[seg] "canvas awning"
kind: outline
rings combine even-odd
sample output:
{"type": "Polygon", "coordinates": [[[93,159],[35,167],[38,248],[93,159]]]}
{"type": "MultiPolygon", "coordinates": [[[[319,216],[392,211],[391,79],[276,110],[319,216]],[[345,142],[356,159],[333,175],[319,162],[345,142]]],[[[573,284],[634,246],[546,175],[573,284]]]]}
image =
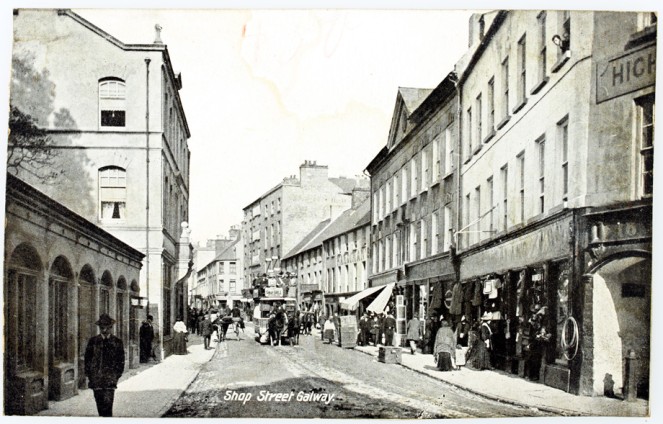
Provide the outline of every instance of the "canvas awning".
{"type": "Polygon", "coordinates": [[[387,305],[391,296],[394,287],[396,283],[390,283],[384,286],[384,290],[379,294],[367,308],[367,310],[376,313],[382,313],[387,305]]]}
{"type": "Polygon", "coordinates": [[[355,311],[360,300],[384,288],[386,286],[379,286],[377,287],[371,287],[355,294],[347,299],[340,302],[340,307],[351,311],[355,311]]]}

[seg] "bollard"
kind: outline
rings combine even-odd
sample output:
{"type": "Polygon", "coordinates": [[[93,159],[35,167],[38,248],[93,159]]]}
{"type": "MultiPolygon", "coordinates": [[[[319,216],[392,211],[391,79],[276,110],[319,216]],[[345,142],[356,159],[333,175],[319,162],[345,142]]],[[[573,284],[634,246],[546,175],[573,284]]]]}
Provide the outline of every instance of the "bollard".
{"type": "Polygon", "coordinates": [[[634,350],[630,350],[628,355],[625,359],[625,372],[623,386],[623,392],[624,400],[632,402],[637,400],[637,391],[636,387],[637,382],[636,375],[637,360],[636,355],[634,350]]]}

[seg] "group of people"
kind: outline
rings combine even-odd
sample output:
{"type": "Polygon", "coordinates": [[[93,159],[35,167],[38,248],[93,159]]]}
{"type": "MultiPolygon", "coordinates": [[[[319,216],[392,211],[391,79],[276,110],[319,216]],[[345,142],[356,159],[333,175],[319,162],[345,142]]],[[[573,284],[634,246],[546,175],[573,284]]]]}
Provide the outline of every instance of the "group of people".
{"type": "Polygon", "coordinates": [[[436,334],[433,353],[438,369],[444,371],[457,370],[459,365],[464,365],[471,369],[478,370],[491,369],[490,355],[492,330],[487,322],[478,322],[473,325],[469,324],[464,316],[460,320],[453,329],[447,320],[442,315],[439,320],[439,328],[436,334]],[[459,351],[463,358],[456,358],[459,351]]]}
{"type": "Polygon", "coordinates": [[[368,311],[363,314],[358,323],[359,330],[358,345],[363,346],[373,345],[376,346],[380,345],[393,346],[394,338],[396,331],[396,319],[390,311],[383,313],[375,313],[368,311]]]}

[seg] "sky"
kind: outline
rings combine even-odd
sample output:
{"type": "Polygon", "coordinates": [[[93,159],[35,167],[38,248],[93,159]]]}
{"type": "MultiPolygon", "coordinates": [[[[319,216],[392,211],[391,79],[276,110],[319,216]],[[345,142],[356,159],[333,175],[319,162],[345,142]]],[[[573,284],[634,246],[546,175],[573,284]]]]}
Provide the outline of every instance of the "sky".
{"type": "MultiPolygon", "coordinates": [[[[162,26],[161,38],[167,46],[174,70],[182,73],[183,86],[180,93],[191,134],[189,146],[191,152],[189,222],[194,242],[228,234],[229,226],[241,224],[243,208],[290,175],[299,175],[299,166],[307,159],[329,167],[330,176],[358,176],[386,143],[398,87],[434,88],[453,68],[467,48],[469,10],[439,10],[441,2],[414,1],[408,9],[398,2],[381,2],[385,9],[375,9],[375,2],[345,3],[338,1],[317,3],[322,9],[307,9],[309,2],[162,2],[117,0],[112,4],[119,9],[86,9],[90,2],[68,1],[73,10],[124,43],[152,43],[155,37],[154,24],[162,26]],[[225,9],[209,9],[215,5],[229,7],[225,9]]],[[[3,40],[11,40],[10,8],[5,7],[2,14],[3,40]]],[[[55,7],[49,2],[12,1],[12,7],[55,7]]],[[[445,7],[472,7],[484,10],[491,2],[448,3],[445,7]]]]}
{"type": "Polygon", "coordinates": [[[167,46],[174,69],[182,74],[183,87],[180,94],[191,133],[190,200],[189,209],[192,238],[199,241],[226,234],[230,226],[241,223],[244,207],[291,174],[299,176],[299,166],[307,159],[329,167],[330,176],[360,176],[370,161],[386,143],[398,87],[434,88],[451,70],[467,47],[469,11],[325,10],[104,10],[73,9],[77,13],[125,43],[152,43],[155,37],[154,24],[162,26],[161,38],[167,46]]]}

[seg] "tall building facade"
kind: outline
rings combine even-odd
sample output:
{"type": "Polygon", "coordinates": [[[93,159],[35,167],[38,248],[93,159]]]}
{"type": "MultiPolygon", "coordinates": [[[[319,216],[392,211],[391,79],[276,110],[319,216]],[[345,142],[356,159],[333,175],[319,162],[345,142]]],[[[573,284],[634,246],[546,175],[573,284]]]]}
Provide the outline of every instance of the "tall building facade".
{"type": "Polygon", "coordinates": [[[244,219],[242,223],[242,232],[244,243],[244,280],[249,282],[273,269],[283,269],[280,262],[283,255],[289,252],[323,220],[337,217],[341,212],[350,208],[352,204],[352,189],[358,186],[367,185],[369,181],[340,177],[329,177],[327,165],[319,165],[314,161],[307,160],[301,165],[299,179],[294,176],[286,178],[279,184],[252,202],[244,208],[244,219]]]}
{"type": "Polygon", "coordinates": [[[184,224],[188,219],[190,153],[187,144],[190,134],[179,91],[182,87],[182,76],[174,71],[167,47],[161,42],[158,25],[155,42],[150,44],[125,44],[70,10],[58,9],[21,9],[14,11],[13,65],[10,98],[12,109],[31,116],[35,125],[51,138],[53,154],[47,167],[52,170],[48,184],[21,166],[8,168],[62,204],[145,254],[139,283],[141,295],[147,298],[149,312],[159,324],[158,347],[162,355],[169,355],[173,324],[177,316],[186,314],[188,265],[191,259],[189,246],[180,246],[180,236],[189,231],[184,224]]]}
{"type": "Polygon", "coordinates": [[[461,129],[458,252],[460,264],[459,293],[458,312],[490,323],[493,333],[494,367],[570,392],[585,395],[603,395],[607,377],[618,393],[625,384],[624,357],[636,357],[637,380],[633,386],[643,398],[648,396],[650,343],[652,209],[656,18],[654,14],[577,11],[499,11],[472,16],[470,49],[457,65],[460,82],[461,129]]]}
{"type": "MultiPolygon", "coordinates": [[[[404,335],[406,322],[416,313],[423,319],[447,314],[448,308],[443,301],[446,292],[450,290],[457,276],[451,257],[456,215],[455,194],[457,190],[457,141],[459,136],[457,112],[458,106],[456,76],[452,72],[434,89],[399,88],[387,144],[365,169],[371,174],[371,255],[369,281],[371,287],[386,285],[395,289],[394,305],[398,304],[397,317],[397,334],[404,335]]],[[[434,330],[427,326],[425,330],[427,334],[434,330]]]]}
{"type": "Polygon", "coordinates": [[[239,236],[239,230],[235,230],[236,239],[210,261],[202,266],[197,272],[197,279],[196,292],[199,293],[202,301],[201,307],[204,309],[209,308],[227,307],[232,308],[234,305],[239,304],[243,301],[242,291],[244,287],[243,269],[242,265],[243,259],[243,242],[239,236]]]}

